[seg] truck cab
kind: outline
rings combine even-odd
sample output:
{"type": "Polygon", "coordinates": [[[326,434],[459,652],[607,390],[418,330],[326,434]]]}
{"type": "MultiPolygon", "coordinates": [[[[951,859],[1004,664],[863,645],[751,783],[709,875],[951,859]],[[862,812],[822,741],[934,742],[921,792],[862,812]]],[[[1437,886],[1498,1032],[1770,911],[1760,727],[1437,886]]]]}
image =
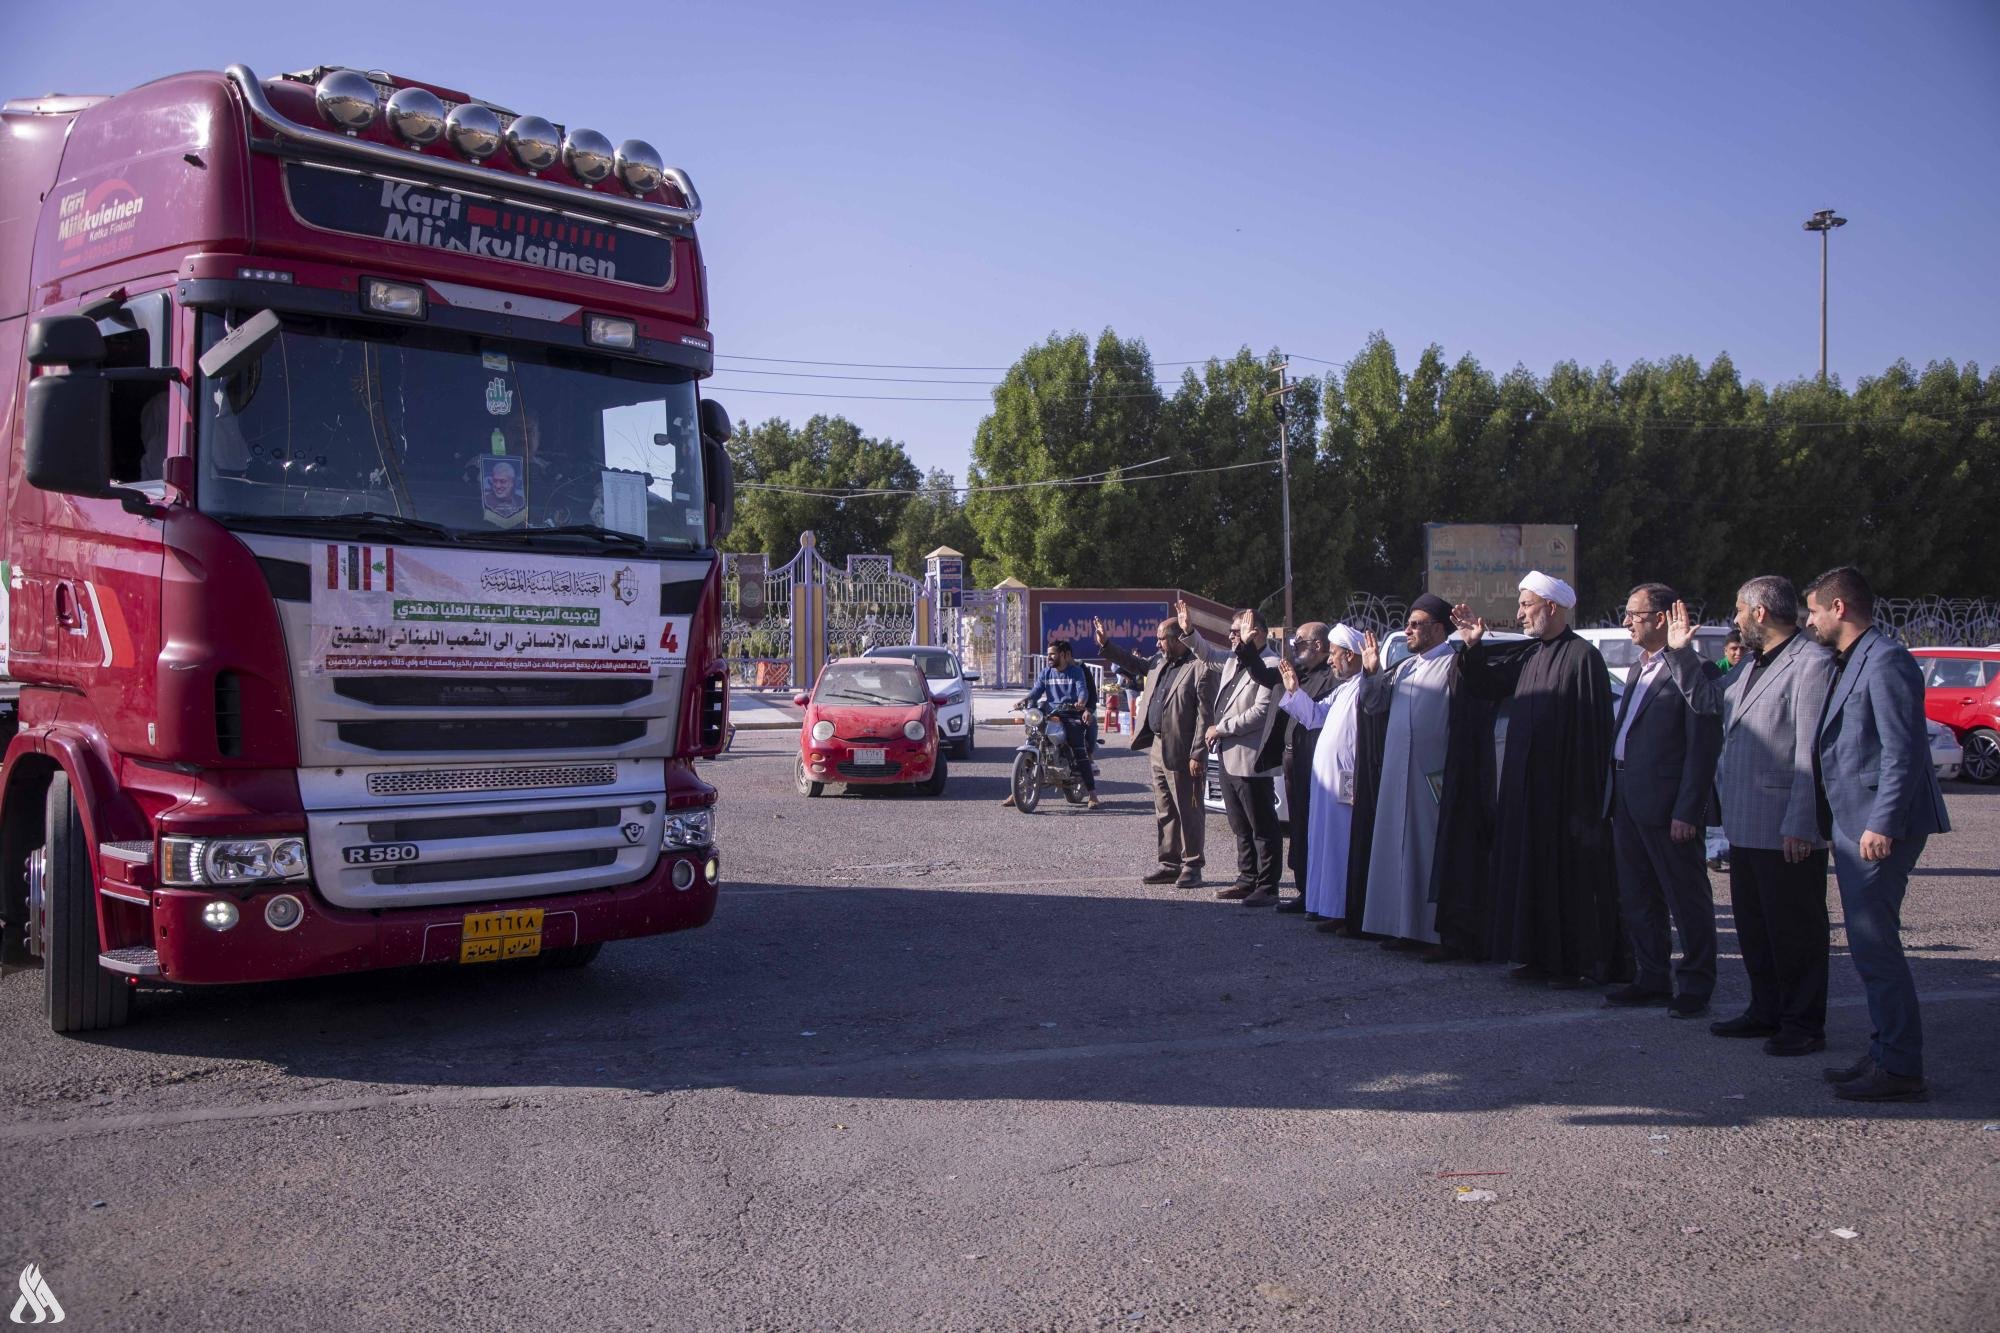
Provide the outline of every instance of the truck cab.
{"type": "Polygon", "coordinates": [[[713,363],[693,184],[639,139],[619,143],[408,78],[327,66],[266,81],[242,66],[163,79],[111,98],[25,98],[0,110],[0,471],[8,499],[0,525],[0,673],[11,709],[0,720],[0,910],[10,957],[40,962],[50,1024],[67,1032],[121,1024],[138,981],[212,985],[408,965],[528,958],[585,963],[604,941],[702,925],[712,915],[720,872],[709,788],[693,765],[720,751],[727,723],[717,548],[733,510],[727,414],[698,392],[713,363]]]}

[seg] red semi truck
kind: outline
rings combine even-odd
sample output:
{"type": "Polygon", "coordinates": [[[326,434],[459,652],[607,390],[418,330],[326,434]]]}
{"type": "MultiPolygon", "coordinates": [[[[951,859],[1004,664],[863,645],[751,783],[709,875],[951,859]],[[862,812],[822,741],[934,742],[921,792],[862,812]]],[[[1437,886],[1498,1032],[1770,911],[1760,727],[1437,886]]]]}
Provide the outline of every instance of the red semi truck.
{"type": "Polygon", "coordinates": [[[413,80],[329,66],[266,81],[240,66],[167,78],[116,96],[24,98],[0,110],[0,462],[7,500],[0,522],[0,906],[9,961],[39,960],[50,1024],[60,1032],[119,1025],[139,982],[236,983],[428,963],[587,962],[602,942],[704,925],[717,900],[714,795],[692,763],[720,752],[728,719],[716,548],[733,512],[727,415],[697,392],[712,365],[694,186],[647,144],[559,126],[413,80]]]}

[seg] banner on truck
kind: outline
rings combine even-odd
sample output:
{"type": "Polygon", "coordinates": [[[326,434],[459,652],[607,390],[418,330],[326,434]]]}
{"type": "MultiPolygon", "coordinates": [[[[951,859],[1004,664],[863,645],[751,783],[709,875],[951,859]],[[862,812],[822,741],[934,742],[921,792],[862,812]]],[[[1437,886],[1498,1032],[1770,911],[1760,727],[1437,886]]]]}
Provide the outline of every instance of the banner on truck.
{"type": "Polygon", "coordinates": [[[685,654],[663,642],[659,568],[651,565],[499,552],[463,552],[350,544],[316,545],[311,610],[313,645],[311,671],[324,674],[446,672],[584,675],[651,675],[685,654]]]}

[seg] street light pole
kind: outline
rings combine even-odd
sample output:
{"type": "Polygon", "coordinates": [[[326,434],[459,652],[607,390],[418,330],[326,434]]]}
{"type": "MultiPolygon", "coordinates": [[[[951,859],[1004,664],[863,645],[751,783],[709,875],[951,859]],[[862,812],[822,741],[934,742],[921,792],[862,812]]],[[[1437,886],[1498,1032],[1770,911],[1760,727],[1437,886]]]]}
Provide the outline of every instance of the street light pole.
{"type": "Polygon", "coordinates": [[[1819,232],[1822,243],[1819,379],[1822,384],[1827,380],[1828,354],[1827,312],[1828,306],[1828,238],[1831,230],[1846,225],[1847,219],[1837,216],[1832,208],[1818,211],[1802,225],[1805,230],[1819,232]]]}
{"type": "Polygon", "coordinates": [[[1288,643],[1296,628],[1293,616],[1293,579],[1291,523],[1289,485],[1289,435],[1286,418],[1286,396],[1295,386],[1287,381],[1288,362],[1281,361],[1273,368],[1279,377],[1279,388],[1267,392],[1277,400],[1274,404],[1279,436],[1281,471],[1281,500],[1283,559],[1284,632],[1288,643]]]}

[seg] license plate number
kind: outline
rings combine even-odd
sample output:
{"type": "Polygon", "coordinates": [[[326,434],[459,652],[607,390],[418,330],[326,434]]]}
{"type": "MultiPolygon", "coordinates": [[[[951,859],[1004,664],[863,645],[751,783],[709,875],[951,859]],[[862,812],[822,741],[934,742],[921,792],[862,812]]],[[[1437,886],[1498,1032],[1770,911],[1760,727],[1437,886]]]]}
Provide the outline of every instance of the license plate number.
{"type": "Polygon", "coordinates": [[[854,752],[854,762],[859,765],[880,766],[886,764],[886,750],[878,748],[866,749],[857,748],[854,752]]]}
{"type": "Polygon", "coordinates": [[[540,952],[544,908],[466,914],[463,920],[459,962],[464,964],[489,962],[537,956],[540,952]]]}

